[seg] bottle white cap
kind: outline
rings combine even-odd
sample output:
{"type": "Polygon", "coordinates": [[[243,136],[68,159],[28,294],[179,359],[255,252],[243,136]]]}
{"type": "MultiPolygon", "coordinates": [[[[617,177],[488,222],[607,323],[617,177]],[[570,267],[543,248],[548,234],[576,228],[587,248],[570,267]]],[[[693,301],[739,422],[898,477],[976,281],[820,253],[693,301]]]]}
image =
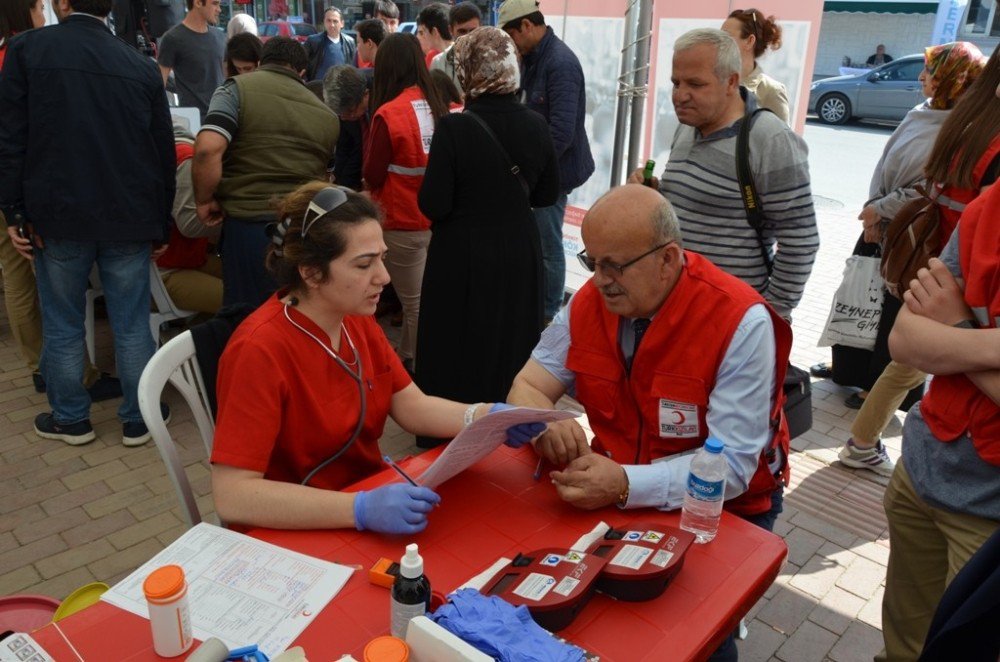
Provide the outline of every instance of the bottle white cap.
{"type": "Polygon", "coordinates": [[[415,579],[423,575],[423,560],[418,551],[418,545],[414,543],[406,545],[406,551],[400,562],[400,576],[410,579],[415,579]]]}

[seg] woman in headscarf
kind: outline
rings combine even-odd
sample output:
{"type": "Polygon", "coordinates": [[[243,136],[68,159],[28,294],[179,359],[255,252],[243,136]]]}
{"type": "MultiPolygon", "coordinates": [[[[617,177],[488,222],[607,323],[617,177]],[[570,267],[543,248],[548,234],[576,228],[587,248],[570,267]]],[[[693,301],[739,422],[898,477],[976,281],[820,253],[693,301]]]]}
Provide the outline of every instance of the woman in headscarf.
{"type": "MultiPolygon", "coordinates": [[[[975,45],[967,42],[955,42],[926,48],[925,67],[919,78],[927,100],[910,111],[890,138],[872,176],[869,199],[859,215],[864,231],[855,250],[856,254],[874,254],[884,238],[884,231],[889,222],[906,203],[918,197],[917,184],[926,186],[925,167],[940,132],[955,105],[983,71],[986,59],[975,45]]],[[[866,469],[889,476],[894,467],[878,437],[881,430],[867,420],[888,419],[901,402],[905,410],[921,396],[922,380],[913,380],[910,368],[891,362],[886,341],[902,302],[886,291],[875,348],[872,352],[848,348],[838,350],[834,357],[834,378],[838,383],[855,386],[863,390],[850,396],[845,402],[848,407],[865,410],[858,418],[863,424],[852,427],[852,438],[840,453],[841,462],[849,467],[866,469]],[[900,384],[913,381],[909,388],[915,387],[909,398],[895,398],[895,388],[885,388],[891,382],[900,384]],[[868,392],[882,376],[885,369],[889,371],[874,403],[867,403],[868,392]]]]}
{"type": "MultiPolygon", "coordinates": [[[[416,381],[426,393],[448,398],[465,398],[475,401],[504,401],[516,374],[525,363],[538,340],[542,326],[542,268],[539,239],[531,208],[552,205],[559,193],[557,162],[548,127],[543,118],[516,101],[520,77],[516,48],[510,37],[500,29],[485,26],[459,39],[454,46],[457,73],[465,93],[465,113],[454,113],[440,119],[432,142],[425,178],[418,197],[420,209],[433,223],[423,284],[418,336],[416,381]],[[473,357],[471,362],[458,361],[455,357],[473,357]]],[[[418,444],[433,445],[434,440],[418,438],[418,444]]]]}

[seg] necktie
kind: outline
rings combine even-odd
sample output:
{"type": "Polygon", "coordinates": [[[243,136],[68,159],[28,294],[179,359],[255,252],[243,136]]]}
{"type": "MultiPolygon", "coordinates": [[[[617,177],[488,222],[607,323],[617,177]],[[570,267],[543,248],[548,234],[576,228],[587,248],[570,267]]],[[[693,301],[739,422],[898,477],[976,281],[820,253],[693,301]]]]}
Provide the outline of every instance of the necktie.
{"type": "Polygon", "coordinates": [[[632,363],[637,352],[641,341],[652,320],[641,318],[633,320],[633,332],[634,336],[633,341],[633,347],[632,356],[628,363],[628,368],[630,373],[632,363]]]}

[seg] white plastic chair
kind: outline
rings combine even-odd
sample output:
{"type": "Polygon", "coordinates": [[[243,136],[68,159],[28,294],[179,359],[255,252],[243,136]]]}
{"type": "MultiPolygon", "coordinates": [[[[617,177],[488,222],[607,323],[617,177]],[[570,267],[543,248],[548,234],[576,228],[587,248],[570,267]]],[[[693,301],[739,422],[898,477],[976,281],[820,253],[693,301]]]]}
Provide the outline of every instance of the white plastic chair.
{"type": "Polygon", "coordinates": [[[184,319],[194,316],[198,312],[180,309],[172,300],[163,281],[158,268],[154,262],[150,262],[150,287],[155,310],[150,313],[150,327],[152,336],[158,347],[160,343],[160,331],[163,324],[176,319],[184,319]]]}
{"type": "Polygon", "coordinates": [[[167,469],[168,474],[176,491],[189,526],[193,526],[202,520],[191,486],[173,440],[161,414],[160,405],[162,392],[168,380],[179,391],[192,412],[207,454],[211,454],[214,431],[214,419],[207,399],[205,386],[195,353],[195,347],[190,331],[184,331],[161,347],[148,362],[140,378],[138,386],[138,396],[140,411],[167,469]]]}

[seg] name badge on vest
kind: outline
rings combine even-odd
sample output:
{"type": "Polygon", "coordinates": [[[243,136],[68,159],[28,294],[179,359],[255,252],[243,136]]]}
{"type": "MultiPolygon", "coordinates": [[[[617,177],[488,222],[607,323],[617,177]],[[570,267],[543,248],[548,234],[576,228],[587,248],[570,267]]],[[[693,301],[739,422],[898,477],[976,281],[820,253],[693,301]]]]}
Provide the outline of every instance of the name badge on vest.
{"type": "Polygon", "coordinates": [[[698,406],[694,404],[664,399],[660,399],[659,412],[659,437],[664,438],[696,438],[700,436],[700,428],[698,406]]]}
{"type": "Polygon", "coordinates": [[[429,103],[423,99],[418,99],[411,102],[412,107],[417,120],[421,138],[421,143],[424,154],[429,154],[431,142],[434,130],[434,120],[429,103]]]}

